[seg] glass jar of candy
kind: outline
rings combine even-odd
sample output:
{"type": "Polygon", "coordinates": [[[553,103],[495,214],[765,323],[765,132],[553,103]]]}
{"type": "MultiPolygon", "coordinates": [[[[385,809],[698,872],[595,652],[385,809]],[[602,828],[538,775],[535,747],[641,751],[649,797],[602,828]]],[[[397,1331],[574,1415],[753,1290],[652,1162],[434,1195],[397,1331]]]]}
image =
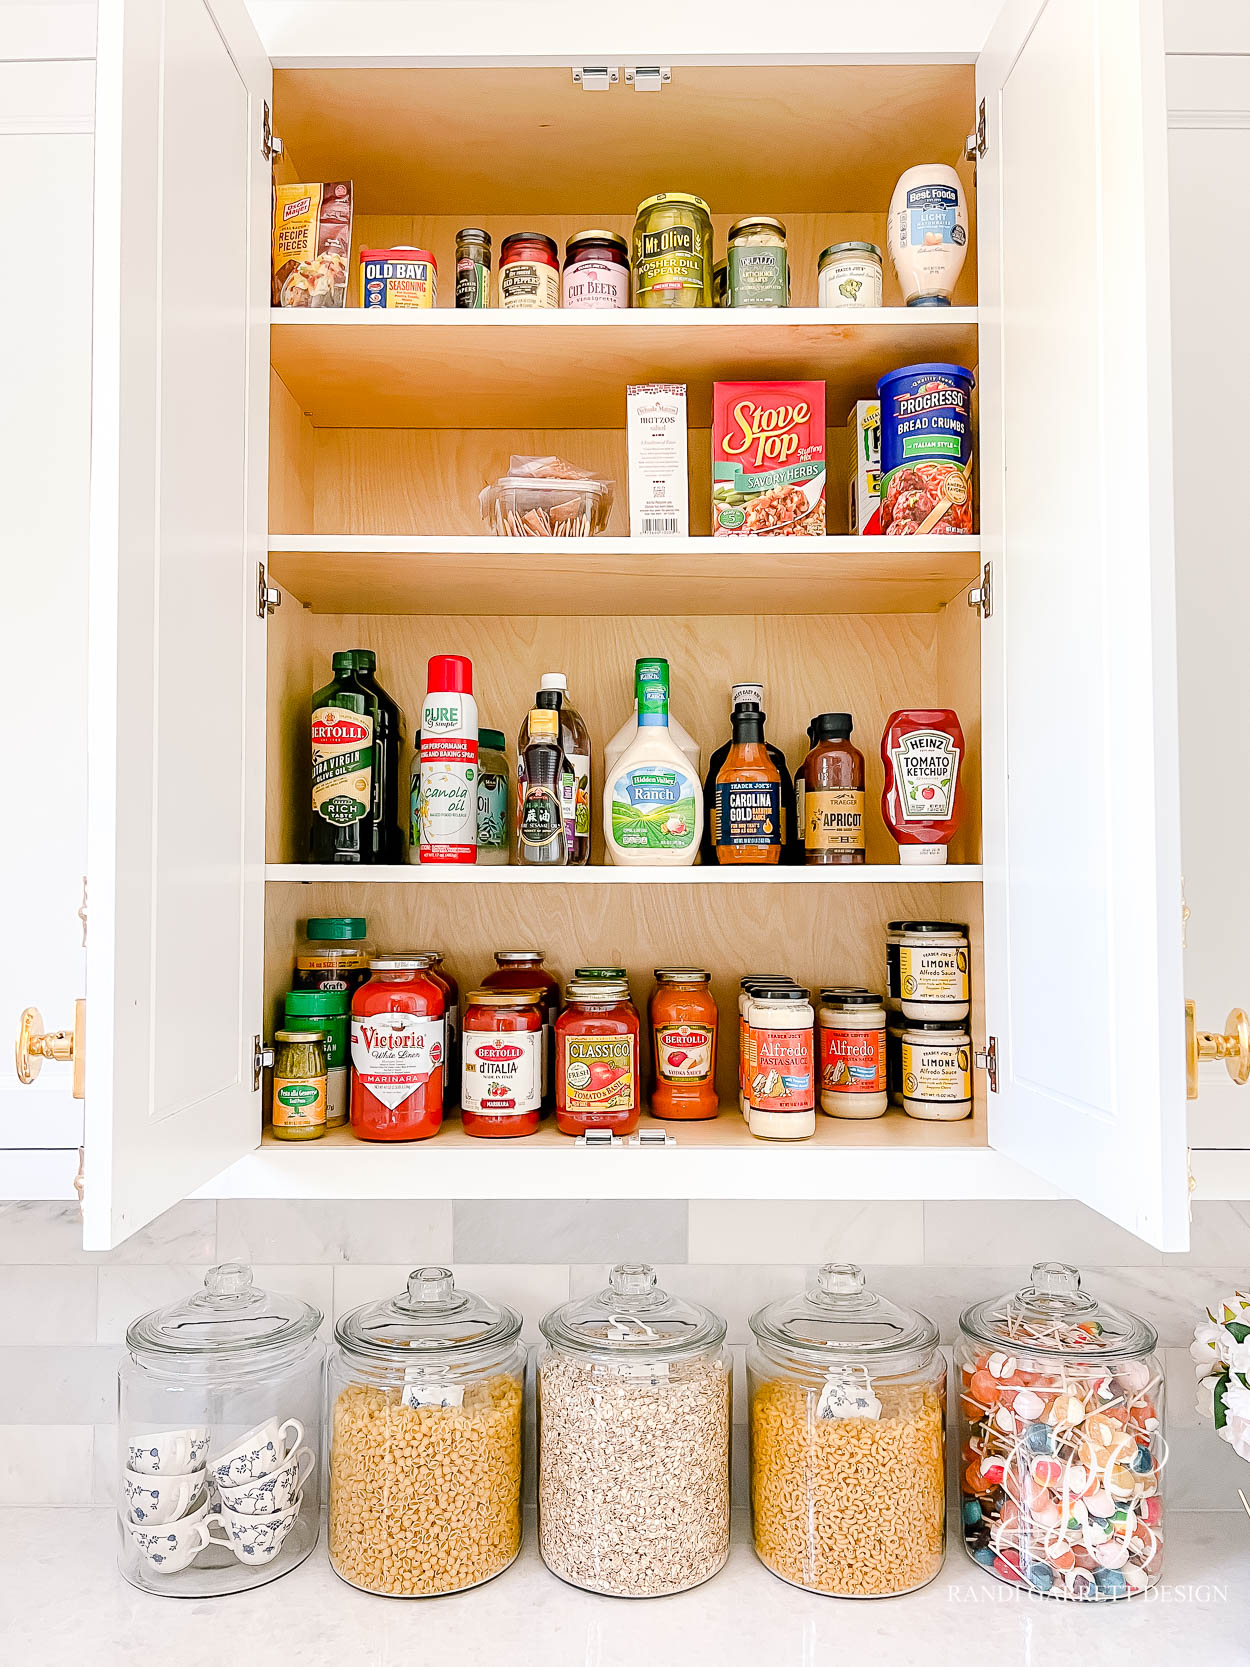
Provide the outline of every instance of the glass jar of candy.
{"type": "Polygon", "coordinates": [[[1037,1593],[1082,1601],[1113,1600],[1144,1592],[1160,1580],[1163,1552],[1161,1469],[1164,1460],[1162,1367],[1154,1352],[1158,1335],[1144,1319],[1100,1301],[1082,1289],[1078,1270],[1060,1263],[1035,1263],[1027,1287],[964,1311],[955,1362],[958,1383],[963,1534],[968,1553],[1003,1582],[1037,1593]]]}

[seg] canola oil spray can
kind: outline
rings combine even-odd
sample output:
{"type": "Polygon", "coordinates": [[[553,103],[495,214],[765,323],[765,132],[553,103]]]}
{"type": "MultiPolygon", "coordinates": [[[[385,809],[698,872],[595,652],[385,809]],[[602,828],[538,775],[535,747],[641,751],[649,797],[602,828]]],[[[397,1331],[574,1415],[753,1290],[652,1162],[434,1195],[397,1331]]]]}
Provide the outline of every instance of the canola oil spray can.
{"type": "Polygon", "coordinates": [[[477,845],[478,710],[472,691],[472,663],[467,657],[456,655],[435,655],[428,660],[427,689],[422,711],[417,827],[420,863],[475,864],[477,845]]]}

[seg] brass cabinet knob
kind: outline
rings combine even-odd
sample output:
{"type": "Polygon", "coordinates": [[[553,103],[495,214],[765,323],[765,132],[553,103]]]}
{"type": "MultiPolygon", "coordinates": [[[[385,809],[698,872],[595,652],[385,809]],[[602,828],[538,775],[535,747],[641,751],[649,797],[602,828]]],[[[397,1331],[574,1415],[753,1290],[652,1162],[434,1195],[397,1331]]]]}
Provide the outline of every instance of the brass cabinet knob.
{"type": "Polygon", "coordinates": [[[44,1031],[41,1013],[34,1007],[26,1008],[21,1015],[15,1049],[16,1073],[21,1084],[30,1085],[38,1078],[44,1059],[73,1063],[72,1091],[75,1098],[82,1099],[85,1073],[84,1040],[85,1003],[81,1000],[75,1003],[75,1021],[71,1030],[44,1031]]]}
{"type": "Polygon", "coordinates": [[[1203,1061],[1224,1059],[1230,1079],[1239,1086],[1244,1086],[1250,1079],[1250,1018],[1243,1009],[1235,1008],[1229,1013],[1224,1034],[1197,1030],[1195,1004],[1187,1001],[1185,1005],[1187,1098],[1193,1100],[1199,1096],[1199,1064],[1203,1061]]]}

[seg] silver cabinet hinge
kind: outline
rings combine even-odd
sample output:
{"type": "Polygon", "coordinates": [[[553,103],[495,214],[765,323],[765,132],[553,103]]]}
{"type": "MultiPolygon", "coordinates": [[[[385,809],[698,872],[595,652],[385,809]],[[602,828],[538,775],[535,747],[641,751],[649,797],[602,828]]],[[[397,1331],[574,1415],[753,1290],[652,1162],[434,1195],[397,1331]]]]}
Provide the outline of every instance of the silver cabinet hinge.
{"type": "Polygon", "coordinates": [[[275,1056],[273,1047],[265,1044],[258,1033],[253,1039],[252,1075],[253,1083],[253,1091],[259,1091],[262,1084],[263,1071],[267,1068],[272,1068],[275,1056]]]}
{"type": "Polygon", "coordinates": [[[673,1147],[677,1145],[676,1137],[666,1130],[658,1129],[643,1129],[630,1136],[622,1137],[605,1128],[591,1128],[575,1138],[575,1146],[602,1148],[621,1147],[626,1146],[652,1148],[673,1147]]]}
{"type": "Polygon", "coordinates": [[[983,620],[991,617],[993,605],[992,565],[987,561],[983,568],[980,585],[970,589],[967,595],[968,605],[979,612],[983,620]]]}
{"type": "Polygon", "coordinates": [[[620,81],[620,69],[615,67],[601,65],[595,66],[588,65],[572,67],[572,81],[586,91],[598,91],[607,90],[620,81]]]}
{"type": "Polygon", "coordinates": [[[986,1050],[974,1052],[974,1064],[979,1068],[985,1070],[991,1092],[998,1092],[998,1069],[996,1036],[988,1036],[986,1050]]]}
{"type": "Polygon", "coordinates": [[[671,68],[667,66],[647,66],[640,65],[625,67],[625,82],[639,92],[648,91],[659,92],[663,86],[671,81],[671,68]]]}
{"type": "Polygon", "coordinates": [[[282,594],[279,588],[269,583],[267,572],[263,563],[258,563],[258,573],[256,609],[258,617],[263,620],[271,616],[282,600],[282,594]]]}
{"type": "Polygon", "coordinates": [[[266,100],[263,104],[263,121],[261,151],[263,159],[272,162],[278,160],[284,155],[283,140],[272,132],[270,106],[266,100]]]}
{"type": "Polygon", "coordinates": [[[974,164],[980,158],[985,156],[987,149],[986,118],[986,109],[985,100],[981,99],[978,108],[976,130],[967,136],[965,142],[965,160],[974,164]]]}

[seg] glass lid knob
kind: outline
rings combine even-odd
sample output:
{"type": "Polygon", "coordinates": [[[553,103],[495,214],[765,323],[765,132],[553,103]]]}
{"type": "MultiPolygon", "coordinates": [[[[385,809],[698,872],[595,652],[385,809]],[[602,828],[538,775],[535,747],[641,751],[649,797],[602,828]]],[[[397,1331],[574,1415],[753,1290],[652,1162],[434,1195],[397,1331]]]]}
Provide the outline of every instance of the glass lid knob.
{"type": "Polygon", "coordinates": [[[818,1275],[818,1287],[824,1295],[842,1297],[859,1295],[865,1288],[865,1279],[861,1268],[854,1264],[826,1263],[820,1269],[818,1275]]]}
{"type": "Polygon", "coordinates": [[[1079,1270],[1069,1265],[1057,1262],[1037,1262],[1031,1267],[1030,1282],[1035,1292],[1053,1297],[1074,1297],[1080,1290],[1081,1280],[1079,1270]]]}
{"type": "Polygon", "coordinates": [[[411,1271],[407,1284],[409,1302],[415,1306],[445,1305],[452,1299],[454,1281],[452,1271],[446,1267],[428,1266],[411,1271]]]}
{"type": "Polygon", "coordinates": [[[253,1284],[253,1275],[250,1266],[240,1263],[225,1263],[210,1268],[206,1273],[204,1283],[207,1294],[212,1299],[235,1301],[250,1294],[253,1284]]]}
{"type": "Polygon", "coordinates": [[[646,1264],[619,1264],[610,1271],[609,1282],[611,1290],[618,1295],[638,1297],[654,1289],[657,1283],[657,1277],[653,1267],[646,1264]]]}

